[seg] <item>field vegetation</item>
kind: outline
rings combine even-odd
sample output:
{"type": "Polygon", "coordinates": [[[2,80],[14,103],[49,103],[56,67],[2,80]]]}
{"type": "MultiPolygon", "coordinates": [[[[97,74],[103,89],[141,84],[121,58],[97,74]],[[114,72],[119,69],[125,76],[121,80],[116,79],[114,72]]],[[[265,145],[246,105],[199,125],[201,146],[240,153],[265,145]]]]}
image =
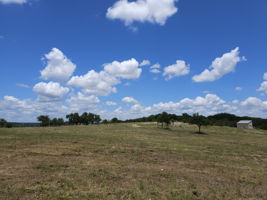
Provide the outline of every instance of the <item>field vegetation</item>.
{"type": "Polygon", "coordinates": [[[116,124],[107,124],[83,126],[12,128],[13,129],[0,128],[0,200],[11,200],[62,199],[119,200],[242,200],[267,200],[267,131],[259,130],[244,130],[226,127],[207,126],[200,130],[206,134],[195,134],[197,126],[180,123],[175,123],[168,129],[162,129],[155,123],[120,123],[116,124]]]}

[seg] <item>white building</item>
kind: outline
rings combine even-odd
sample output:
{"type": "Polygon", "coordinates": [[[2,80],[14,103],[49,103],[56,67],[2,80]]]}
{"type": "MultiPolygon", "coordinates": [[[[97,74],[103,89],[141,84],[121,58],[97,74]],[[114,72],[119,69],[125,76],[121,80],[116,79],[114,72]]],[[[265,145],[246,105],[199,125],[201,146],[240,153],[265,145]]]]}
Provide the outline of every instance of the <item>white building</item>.
{"type": "Polygon", "coordinates": [[[238,122],[237,123],[237,128],[249,129],[253,129],[253,125],[252,120],[242,120],[238,122]]]}

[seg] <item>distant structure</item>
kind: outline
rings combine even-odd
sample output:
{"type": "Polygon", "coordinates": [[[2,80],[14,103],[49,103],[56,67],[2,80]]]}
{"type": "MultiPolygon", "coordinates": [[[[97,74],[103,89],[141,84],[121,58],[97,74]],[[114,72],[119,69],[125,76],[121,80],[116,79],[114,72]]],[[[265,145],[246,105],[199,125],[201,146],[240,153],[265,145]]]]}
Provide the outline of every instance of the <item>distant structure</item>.
{"type": "Polygon", "coordinates": [[[246,129],[253,129],[253,125],[252,120],[242,120],[238,122],[237,123],[237,128],[246,129]]]}

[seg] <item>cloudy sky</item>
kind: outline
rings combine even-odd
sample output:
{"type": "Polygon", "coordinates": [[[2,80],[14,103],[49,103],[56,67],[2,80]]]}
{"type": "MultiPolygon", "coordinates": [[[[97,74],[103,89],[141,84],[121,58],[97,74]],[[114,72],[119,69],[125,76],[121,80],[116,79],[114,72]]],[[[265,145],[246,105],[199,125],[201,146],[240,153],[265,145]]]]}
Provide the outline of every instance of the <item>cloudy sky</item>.
{"type": "Polygon", "coordinates": [[[0,0],[0,117],[10,121],[27,122],[35,122],[38,115],[45,114],[51,117],[62,117],[71,112],[91,112],[99,114],[104,118],[116,117],[123,119],[145,116],[165,111],[178,114],[186,112],[191,114],[196,112],[205,115],[227,112],[239,115],[257,116],[267,118],[267,4],[266,0],[133,0],[0,0]]]}

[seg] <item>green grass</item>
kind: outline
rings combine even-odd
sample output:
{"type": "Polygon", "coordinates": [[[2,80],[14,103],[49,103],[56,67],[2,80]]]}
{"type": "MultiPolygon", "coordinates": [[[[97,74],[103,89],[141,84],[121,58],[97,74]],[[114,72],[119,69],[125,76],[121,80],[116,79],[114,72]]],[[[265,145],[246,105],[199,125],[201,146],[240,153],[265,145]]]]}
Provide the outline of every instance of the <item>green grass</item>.
{"type": "Polygon", "coordinates": [[[0,199],[6,200],[55,199],[129,200],[240,200],[245,199],[254,200],[267,200],[267,132],[260,130],[239,130],[234,128],[220,127],[207,127],[202,129],[206,134],[194,134],[196,127],[178,124],[169,130],[160,129],[155,124],[141,123],[139,124],[121,124],[90,126],[64,127],[0,129],[0,199]]]}

